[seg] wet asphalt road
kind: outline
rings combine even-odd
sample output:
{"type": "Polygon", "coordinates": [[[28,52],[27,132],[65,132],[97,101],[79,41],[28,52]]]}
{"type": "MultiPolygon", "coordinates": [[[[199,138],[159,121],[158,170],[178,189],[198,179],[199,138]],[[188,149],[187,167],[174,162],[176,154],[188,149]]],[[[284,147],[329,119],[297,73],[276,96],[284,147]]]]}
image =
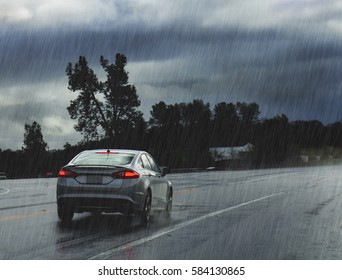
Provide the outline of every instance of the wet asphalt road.
{"type": "Polygon", "coordinates": [[[61,225],[56,214],[55,193],[56,179],[0,180],[0,259],[162,259],[272,259],[342,259],[342,166],[285,169],[252,170],[246,171],[219,171],[168,175],[174,186],[174,201],[172,217],[166,220],[160,213],[155,213],[149,227],[142,227],[136,223],[127,228],[123,218],[111,215],[93,216],[89,214],[75,214],[72,224],[66,227],[61,225]]]}

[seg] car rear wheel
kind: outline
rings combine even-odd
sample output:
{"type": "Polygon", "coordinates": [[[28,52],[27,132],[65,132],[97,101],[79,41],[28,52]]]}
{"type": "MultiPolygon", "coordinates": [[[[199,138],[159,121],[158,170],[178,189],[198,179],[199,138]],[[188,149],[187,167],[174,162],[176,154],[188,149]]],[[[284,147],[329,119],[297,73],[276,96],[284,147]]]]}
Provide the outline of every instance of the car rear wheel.
{"type": "Polygon", "coordinates": [[[70,209],[59,208],[57,211],[58,212],[58,216],[62,223],[67,223],[71,221],[74,215],[74,212],[70,209]]]}
{"type": "Polygon", "coordinates": [[[166,218],[170,218],[172,211],[172,189],[170,189],[167,200],[164,213],[166,214],[164,215],[166,218]]]}
{"type": "Polygon", "coordinates": [[[144,206],[142,211],[141,214],[140,220],[142,225],[145,225],[149,224],[150,220],[151,208],[151,194],[148,192],[145,198],[144,206]]]}

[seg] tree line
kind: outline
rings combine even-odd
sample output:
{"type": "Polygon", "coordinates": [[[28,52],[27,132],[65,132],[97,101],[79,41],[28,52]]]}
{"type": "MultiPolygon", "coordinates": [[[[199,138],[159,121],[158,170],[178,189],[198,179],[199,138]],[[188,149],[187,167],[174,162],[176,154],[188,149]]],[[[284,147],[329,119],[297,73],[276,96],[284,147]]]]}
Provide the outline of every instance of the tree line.
{"type": "Polygon", "coordinates": [[[324,125],[318,121],[291,121],[283,114],[267,119],[261,119],[259,105],[255,103],[238,102],[237,104],[222,102],[212,107],[199,98],[187,103],[166,104],[163,100],[152,106],[149,120],[144,120],[142,112],[138,110],[140,103],[136,88],[128,83],[128,74],[126,70],[127,58],[121,54],[117,54],[113,64],[103,57],[100,58],[100,64],[106,75],[106,81],[101,81],[89,66],[86,58],[81,56],[76,64],[69,63],[66,69],[69,92],[78,94],[67,109],[70,117],[76,121],[75,130],[83,134],[83,140],[75,145],[65,144],[62,150],[49,150],[44,140],[40,125],[36,122],[24,126],[24,140],[22,149],[17,151],[0,150],[0,171],[4,171],[11,178],[33,177],[51,175],[55,175],[62,166],[72,159],[76,154],[85,149],[104,148],[121,148],[146,150],[153,154],[160,164],[175,168],[197,167],[204,168],[213,164],[209,151],[209,147],[226,147],[239,146],[251,143],[255,148],[248,161],[248,166],[252,168],[297,164],[301,149],[331,147],[342,148],[342,122],[337,122],[330,125],[324,125]]]}

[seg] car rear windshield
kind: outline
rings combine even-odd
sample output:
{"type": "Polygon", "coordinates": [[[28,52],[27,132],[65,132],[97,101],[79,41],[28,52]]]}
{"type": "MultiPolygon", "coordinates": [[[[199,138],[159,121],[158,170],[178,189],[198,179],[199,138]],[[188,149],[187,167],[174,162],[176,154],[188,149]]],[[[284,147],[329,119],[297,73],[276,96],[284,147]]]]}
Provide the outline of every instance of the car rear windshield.
{"type": "Polygon", "coordinates": [[[78,165],[112,165],[116,166],[117,165],[121,166],[122,165],[126,165],[131,163],[134,157],[134,154],[124,153],[115,153],[97,152],[94,152],[90,153],[85,153],[80,155],[72,161],[73,164],[78,165]]]}

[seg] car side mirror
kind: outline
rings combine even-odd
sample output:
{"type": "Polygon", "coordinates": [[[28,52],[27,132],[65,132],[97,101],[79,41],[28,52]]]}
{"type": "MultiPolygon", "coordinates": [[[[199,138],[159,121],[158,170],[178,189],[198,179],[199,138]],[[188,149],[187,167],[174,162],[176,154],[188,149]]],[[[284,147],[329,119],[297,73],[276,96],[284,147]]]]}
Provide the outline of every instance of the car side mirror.
{"type": "Polygon", "coordinates": [[[170,173],[170,169],[167,167],[161,167],[162,175],[163,177],[168,174],[170,173]]]}

